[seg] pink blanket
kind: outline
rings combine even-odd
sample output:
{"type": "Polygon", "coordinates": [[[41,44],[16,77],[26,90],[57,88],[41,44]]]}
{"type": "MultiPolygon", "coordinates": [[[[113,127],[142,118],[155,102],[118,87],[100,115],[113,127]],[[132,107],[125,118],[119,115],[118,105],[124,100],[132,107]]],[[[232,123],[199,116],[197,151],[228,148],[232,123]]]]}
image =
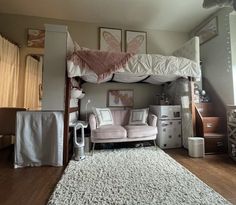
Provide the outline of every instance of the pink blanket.
{"type": "Polygon", "coordinates": [[[105,78],[109,75],[115,72],[123,67],[132,56],[132,53],[114,52],[101,51],[93,50],[80,50],[75,52],[69,57],[69,60],[72,60],[75,65],[78,65],[83,68],[87,63],[87,65],[92,71],[96,73],[98,77],[98,81],[99,81],[105,78]]]}

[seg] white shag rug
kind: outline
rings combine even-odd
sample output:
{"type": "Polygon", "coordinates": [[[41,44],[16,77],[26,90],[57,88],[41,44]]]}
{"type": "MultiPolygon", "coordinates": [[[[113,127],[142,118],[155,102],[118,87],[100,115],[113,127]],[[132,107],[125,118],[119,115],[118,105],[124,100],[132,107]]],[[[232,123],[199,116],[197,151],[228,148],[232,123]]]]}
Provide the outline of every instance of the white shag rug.
{"type": "Polygon", "coordinates": [[[94,156],[87,156],[85,160],[79,161],[70,161],[61,179],[57,185],[48,203],[50,205],[54,204],[59,205],[69,205],[73,204],[82,205],[132,205],[136,204],[143,205],[153,204],[170,205],[184,204],[189,205],[226,205],[230,203],[219,194],[203,182],[159,148],[148,147],[146,148],[138,148],[114,150],[109,150],[95,151],[94,156]]]}

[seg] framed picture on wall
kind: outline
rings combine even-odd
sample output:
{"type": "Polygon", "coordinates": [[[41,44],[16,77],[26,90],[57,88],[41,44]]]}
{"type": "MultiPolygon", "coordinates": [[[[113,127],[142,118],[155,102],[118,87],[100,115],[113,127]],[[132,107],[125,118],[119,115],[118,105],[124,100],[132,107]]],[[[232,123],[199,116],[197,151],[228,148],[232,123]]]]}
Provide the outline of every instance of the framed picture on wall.
{"type": "Polygon", "coordinates": [[[134,103],[133,94],[133,90],[126,89],[128,90],[109,90],[108,93],[107,106],[110,107],[133,107],[133,101],[134,103]]]}
{"type": "Polygon", "coordinates": [[[44,30],[34,29],[28,29],[27,44],[28,47],[43,48],[44,48],[45,35],[45,31],[44,30]]]}
{"type": "Polygon", "coordinates": [[[99,49],[104,51],[117,52],[121,52],[122,50],[122,31],[121,29],[111,28],[100,27],[99,30],[99,49]]]}
{"type": "Polygon", "coordinates": [[[200,44],[202,44],[210,40],[216,36],[218,35],[218,21],[217,16],[215,17],[209,21],[203,26],[195,33],[195,36],[199,36],[200,44]]]}
{"type": "Polygon", "coordinates": [[[125,33],[125,44],[126,52],[138,54],[146,54],[147,52],[147,32],[141,31],[134,31],[126,30],[125,33]]]}

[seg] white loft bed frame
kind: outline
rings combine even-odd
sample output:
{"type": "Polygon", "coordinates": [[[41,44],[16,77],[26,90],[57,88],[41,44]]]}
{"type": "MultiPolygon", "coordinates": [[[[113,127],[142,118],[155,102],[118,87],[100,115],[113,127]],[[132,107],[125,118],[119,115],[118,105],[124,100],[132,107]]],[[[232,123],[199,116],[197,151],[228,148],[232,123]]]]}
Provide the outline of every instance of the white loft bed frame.
{"type": "MultiPolygon", "coordinates": [[[[78,107],[70,108],[70,96],[71,80],[67,78],[66,69],[67,54],[73,52],[74,48],[74,44],[68,31],[67,26],[57,25],[53,25],[45,24],[45,44],[44,61],[43,84],[42,110],[55,110],[64,112],[64,150],[63,152],[64,164],[67,164],[69,160],[69,114],[75,112],[79,112],[80,105],[78,102],[78,107]]],[[[173,53],[175,56],[184,57],[192,60],[198,63],[200,62],[199,56],[199,40],[196,36],[195,39],[184,44],[183,46],[173,53]],[[198,55],[193,55],[197,53],[198,55]],[[190,45],[195,44],[197,45],[190,45]]],[[[193,130],[194,135],[195,133],[195,108],[192,102],[193,96],[193,79],[189,77],[189,84],[191,92],[190,107],[192,114],[193,130]]]]}

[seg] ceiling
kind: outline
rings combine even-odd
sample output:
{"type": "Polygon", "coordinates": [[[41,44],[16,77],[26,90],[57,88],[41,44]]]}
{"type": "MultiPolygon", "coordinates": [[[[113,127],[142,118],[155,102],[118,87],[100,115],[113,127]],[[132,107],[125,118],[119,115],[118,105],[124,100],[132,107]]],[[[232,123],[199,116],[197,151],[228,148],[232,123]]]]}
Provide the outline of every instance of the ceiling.
{"type": "Polygon", "coordinates": [[[204,19],[217,10],[217,8],[205,9],[202,8],[202,0],[39,0],[1,0],[0,12],[3,13],[18,14],[43,17],[85,22],[98,23],[117,26],[118,25],[151,29],[174,31],[188,32],[200,23],[204,19]]]}

